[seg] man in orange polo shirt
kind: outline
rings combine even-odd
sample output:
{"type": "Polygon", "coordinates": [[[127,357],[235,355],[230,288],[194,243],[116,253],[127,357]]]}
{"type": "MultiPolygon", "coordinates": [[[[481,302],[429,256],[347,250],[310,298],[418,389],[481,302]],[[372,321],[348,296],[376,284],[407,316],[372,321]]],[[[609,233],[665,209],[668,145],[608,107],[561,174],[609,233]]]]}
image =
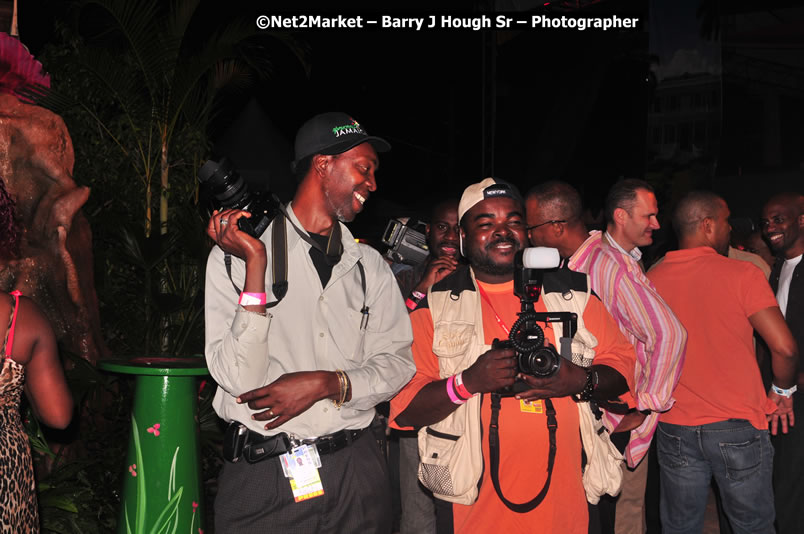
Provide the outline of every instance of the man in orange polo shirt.
{"type": "Polygon", "coordinates": [[[647,274],[658,291],[688,330],[686,361],[675,394],[676,402],[672,409],[662,414],[656,435],[661,477],[661,516],[663,533],[701,532],[711,478],[715,478],[726,515],[735,533],[774,533],[774,503],[771,482],[773,451],[769,440],[768,421],[774,434],[780,429],[785,433],[793,423],[792,396],[794,392],[797,348],[772,292],[761,271],[750,263],[727,258],[730,232],[728,205],[713,192],[691,192],[678,203],[673,219],[681,250],[667,253],[664,261],[647,274]],[[752,335],[755,328],[772,350],[773,388],[765,393],[754,352],[752,335]]]}
{"type": "MultiPolygon", "coordinates": [[[[633,350],[597,297],[591,296],[582,315],[585,326],[597,339],[593,366],[584,369],[564,359],[553,377],[539,379],[517,373],[513,349],[488,349],[495,338],[505,340],[521,309],[519,300],[513,293],[514,255],[527,244],[522,198],[511,184],[489,178],[466,189],[459,205],[462,250],[471,265],[462,267],[432,287],[410,316],[414,331],[413,353],[418,372],[391,403],[391,420],[402,428],[420,428],[443,421],[460,407],[479,405],[483,470],[477,495],[470,504],[453,504],[451,518],[453,532],[560,532],[564,534],[587,534],[588,520],[582,474],[578,407],[570,395],[581,394],[596,400],[614,399],[632,386],[635,358],[633,350]],[[499,416],[499,483],[502,496],[516,504],[533,500],[548,479],[550,440],[547,420],[553,406],[556,420],[554,466],[543,500],[530,511],[514,511],[503,502],[492,481],[489,444],[491,403],[488,393],[513,385],[517,377],[531,388],[515,397],[502,398],[499,416]],[[466,310],[472,317],[468,322],[446,322],[438,309],[432,308],[440,293],[451,303],[476,302],[475,308],[466,310]],[[464,361],[449,378],[441,372],[439,360],[445,359],[445,352],[453,351],[446,359],[464,361]],[[483,325],[472,324],[476,316],[483,325]]],[[[565,271],[569,277],[587,283],[586,274],[565,271]]],[[[535,303],[535,312],[545,312],[544,298],[535,303]]],[[[545,339],[553,340],[551,328],[544,325],[545,339]]]]}

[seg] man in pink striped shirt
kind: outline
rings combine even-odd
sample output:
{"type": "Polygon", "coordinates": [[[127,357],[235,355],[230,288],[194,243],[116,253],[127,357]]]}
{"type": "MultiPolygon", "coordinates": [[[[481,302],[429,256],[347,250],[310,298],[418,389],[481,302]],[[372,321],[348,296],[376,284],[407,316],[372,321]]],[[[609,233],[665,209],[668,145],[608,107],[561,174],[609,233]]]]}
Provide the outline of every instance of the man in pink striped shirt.
{"type": "MultiPolygon", "coordinates": [[[[643,462],[658,422],[659,413],[669,410],[674,402],[672,394],[679,380],[684,357],[687,332],[644,274],[639,247],[652,244],[652,231],[659,229],[657,203],[652,188],[643,181],[630,179],[615,183],[606,200],[607,230],[588,233],[582,218],[582,203],[579,193],[570,185],[559,181],[545,182],[533,188],[528,195],[526,205],[529,238],[533,246],[547,246],[557,248],[571,270],[588,273],[594,291],[601,299],[635,349],[637,360],[635,380],[634,407],[626,416],[604,412],[604,423],[613,433],[613,441],[624,446],[628,468],[624,470],[623,488],[617,504],[615,526],[616,534],[641,534],[645,532],[644,499],[647,476],[647,461],[643,462]]],[[[601,509],[601,521],[610,524],[612,519],[601,509]]]]}

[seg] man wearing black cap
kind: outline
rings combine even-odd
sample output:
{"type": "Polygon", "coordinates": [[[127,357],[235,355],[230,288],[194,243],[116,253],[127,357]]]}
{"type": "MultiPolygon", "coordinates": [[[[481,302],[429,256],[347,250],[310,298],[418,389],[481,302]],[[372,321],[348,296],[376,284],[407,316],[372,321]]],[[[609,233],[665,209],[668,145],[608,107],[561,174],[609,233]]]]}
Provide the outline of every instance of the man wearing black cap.
{"type": "Polygon", "coordinates": [[[213,405],[220,417],[231,422],[226,435],[225,455],[228,461],[219,476],[214,525],[218,532],[390,532],[390,492],[384,459],[369,429],[376,404],[392,397],[413,375],[410,323],[393,275],[383,258],[368,246],[357,244],[343,223],[353,220],[376,187],[377,153],[390,149],[386,141],[369,135],[354,119],[342,113],[324,113],[305,123],[296,136],[294,167],[302,182],[286,211],[257,239],[238,229],[238,219],[251,215],[234,209],[213,214],[206,233],[217,243],[209,255],[206,278],[206,358],[211,373],[219,385],[213,405]],[[274,244],[277,221],[285,223],[284,263],[274,244]],[[283,299],[273,277],[281,269],[284,264],[288,287],[283,299]],[[231,255],[231,278],[227,273],[225,255],[231,255]]]}
{"type": "MultiPolygon", "coordinates": [[[[451,514],[439,509],[438,532],[560,532],[564,534],[587,534],[588,519],[585,495],[591,491],[581,470],[581,407],[570,396],[577,395],[580,401],[615,399],[633,383],[634,352],[598,299],[589,297],[587,275],[564,270],[544,278],[542,297],[533,305],[536,312],[546,311],[548,295],[552,303],[588,298],[579,310],[578,330],[571,344],[573,361],[578,351],[586,368],[561,358],[556,374],[544,379],[519,373],[513,348],[491,348],[494,339],[507,339],[522,307],[514,292],[514,255],[528,243],[522,198],[512,185],[489,177],[465,189],[458,208],[462,252],[470,262],[432,286],[410,315],[414,332],[413,354],[417,369],[416,375],[391,402],[390,418],[401,427],[419,428],[420,479],[438,498],[452,502],[451,514]],[[517,383],[523,386],[519,393],[501,398],[490,394],[517,383]]],[[[557,344],[554,325],[543,325],[543,333],[552,346],[557,344]]],[[[608,483],[604,478],[598,480],[603,487],[608,483]]]]}

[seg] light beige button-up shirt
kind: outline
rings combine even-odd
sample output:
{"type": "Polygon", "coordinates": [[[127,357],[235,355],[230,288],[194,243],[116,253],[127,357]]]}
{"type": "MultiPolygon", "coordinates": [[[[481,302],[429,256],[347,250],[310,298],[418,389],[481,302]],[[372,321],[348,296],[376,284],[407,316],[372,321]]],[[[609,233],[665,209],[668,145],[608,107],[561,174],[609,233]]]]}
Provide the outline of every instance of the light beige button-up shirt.
{"type": "MultiPolygon", "coordinates": [[[[309,255],[310,246],[287,224],[289,290],[284,299],[265,316],[245,311],[238,303],[239,298],[227,276],[223,251],[216,245],[208,257],[205,288],[206,360],[211,374],[219,386],[213,402],[214,410],[226,421],[236,420],[265,435],[283,432],[302,438],[318,437],[344,429],[360,429],[368,426],[374,416],[374,406],[393,397],[416,373],[411,353],[412,329],[399,289],[389,267],[376,250],[356,242],[348,229],[342,225],[343,256],[334,267],[326,288],[322,288],[320,278],[309,255]],[[352,398],[339,409],[328,399],[317,402],[305,412],[272,431],[263,429],[265,422],[251,420],[252,411],[246,404],[238,405],[234,399],[242,393],[270,384],[284,374],[302,371],[343,369],[351,380],[352,398]],[[370,311],[367,328],[360,329],[364,297],[357,260],[363,264],[366,278],[366,304],[370,311]]],[[[232,257],[232,280],[242,289],[245,276],[245,262],[232,257]]],[[[273,302],[271,264],[268,260],[266,283],[269,302],[273,302]]],[[[272,248],[270,228],[260,236],[270,257],[272,248]]],[[[303,228],[289,205],[288,213],[296,227],[303,228]]]]}

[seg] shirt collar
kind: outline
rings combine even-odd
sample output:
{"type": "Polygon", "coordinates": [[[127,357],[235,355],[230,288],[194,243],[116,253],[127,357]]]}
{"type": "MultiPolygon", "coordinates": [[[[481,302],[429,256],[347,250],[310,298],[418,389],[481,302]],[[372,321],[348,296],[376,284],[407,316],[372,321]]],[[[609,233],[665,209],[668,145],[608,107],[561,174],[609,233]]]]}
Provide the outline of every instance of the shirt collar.
{"type": "Polygon", "coordinates": [[[634,247],[630,252],[625,250],[611,235],[607,230],[605,236],[611,245],[618,250],[624,254],[628,255],[636,261],[640,261],[642,257],[641,251],[638,247],[634,247]]]}
{"type": "MultiPolygon", "coordinates": [[[[343,254],[340,262],[349,267],[363,256],[355,239],[347,227],[339,221],[334,222],[341,225],[341,239],[343,247],[343,254]]],[[[288,249],[292,248],[296,243],[303,242],[295,230],[288,224],[287,229],[288,249]]],[[[300,222],[293,209],[292,202],[289,202],[286,208],[287,213],[291,221],[301,230],[309,234],[300,222]]],[[[310,247],[305,242],[305,246],[310,247]]]]}

